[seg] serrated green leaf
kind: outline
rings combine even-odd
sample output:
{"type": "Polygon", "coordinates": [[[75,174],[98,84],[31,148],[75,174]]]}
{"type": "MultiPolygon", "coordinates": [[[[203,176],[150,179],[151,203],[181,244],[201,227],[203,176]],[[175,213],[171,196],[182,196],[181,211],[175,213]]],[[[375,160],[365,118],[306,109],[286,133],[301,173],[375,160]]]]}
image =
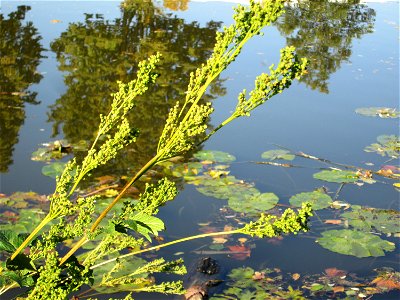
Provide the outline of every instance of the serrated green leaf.
{"type": "Polygon", "coordinates": [[[0,230],[0,251],[5,251],[9,253],[12,253],[22,244],[25,239],[26,235],[22,235],[17,233],[17,232],[10,230],[0,230]]]}

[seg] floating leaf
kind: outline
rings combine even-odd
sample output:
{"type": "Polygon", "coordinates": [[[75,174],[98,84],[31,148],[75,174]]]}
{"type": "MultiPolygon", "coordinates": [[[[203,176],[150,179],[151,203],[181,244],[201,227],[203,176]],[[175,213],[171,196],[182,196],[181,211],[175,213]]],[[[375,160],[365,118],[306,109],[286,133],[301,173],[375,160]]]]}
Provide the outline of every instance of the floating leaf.
{"type": "Polygon", "coordinates": [[[377,236],[370,233],[352,230],[344,229],[342,230],[333,230],[322,232],[322,237],[317,240],[320,245],[328,250],[342,254],[355,256],[360,258],[373,256],[374,257],[383,256],[385,255],[384,251],[393,251],[395,248],[395,244],[391,242],[384,240],[377,236]]]}
{"type": "Polygon", "coordinates": [[[382,118],[397,118],[400,116],[400,112],[395,110],[397,109],[396,108],[378,107],[366,107],[362,108],[358,108],[354,111],[357,113],[365,116],[369,116],[374,117],[378,116],[382,118]]]}
{"type": "Polygon", "coordinates": [[[379,274],[378,275],[374,280],[372,280],[371,284],[373,284],[382,291],[389,291],[395,289],[400,290],[400,272],[396,272],[392,269],[388,268],[383,268],[383,270],[377,270],[379,274]]]}
{"type": "Polygon", "coordinates": [[[365,208],[358,206],[353,206],[351,211],[343,213],[341,216],[348,220],[348,224],[356,229],[369,232],[374,229],[380,232],[387,234],[400,232],[399,223],[400,225],[400,212],[393,210],[389,210],[370,208],[365,208]]]}
{"type": "Polygon", "coordinates": [[[6,224],[0,224],[0,230],[10,230],[17,234],[26,233],[30,233],[41,221],[45,214],[44,212],[36,209],[23,209],[19,211],[19,218],[14,218],[12,223],[11,221],[6,224]]]}
{"type": "Polygon", "coordinates": [[[338,219],[340,220],[332,219],[328,219],[323,222],[326,224],[340,225],[342,222],[342,220],[338,219]]]}
{"type": "Polygon", "coordinates": [[[262,153],[261,156],[263,159],[272,160],[279,160],[277,159],[286,160],[292,160],[296,157],[294,156],[296,155],[290,154],[290,152],[286,150],[282,150],[278,149],[279,150],[270,150],[262,153]]]}
{"type": "Polygon", "coordinates": [[[190,162],[188,163],[178,164],[172,167],[172,175],[176,177],[191,176],[197,175],[202,170],[203,166],[201,163],[197,162],[190,162]]]}
{"type": "Polygon", "coordinates": [[[364,151],[369,152],[375,152],[382,156],[388,156],[394,158],[398,158],[400,153],[400,140],[398,136],[394,135],[382,135],[377,138],[378,143],[374,143],[364,149],[364,151]]]}
{"type": "Polygon", "coordinates": [[[351,171],[335,170],[324,170],[313,175],[314,178],[317,179],[330,182],[341,183],[353,183],[355,182],[359,179],[356,173],[351,171]]]}
{"type": "Polygon", "coordinates": [[[240,245],[233,245],[235,246],[230,246],[226,247],[230,250],[230,253],[231,257],[237,260],[244,260],[250,257],[251,251],[248,247],[240,245]]]}
{"type": "Polygon", "coordinates": [[[305,202],[310,202],[312,206],[313,210],[318,210],[323,209],[328,207],[332,204],[332,200],[330,196],[325,193],[318,190],[315,190],[317,191],[300,193],[293,196],[289,199],[290,204],[294,206],[301,207],[302,203],[305,202]]]}
{"type": "Polygon", "coordinates": [[[52,178],[56,178],[56,177],[61,175],[65,167],[66,163],[62,162],[56,162],[49,165],[43,166],[42,169],[42,173],[43,175],[48,176],[52,178]]]}
{"type": "Polygon", "coordinates": [[[257,193],[252,195],[241,195],[239,194],[229,198],[228,200],[228,204],[230,208],[238,212],[247,213],[257,213],[264,212],[273,208],[278,203],[279,199],[274,193],[257,193]]]}
{"type": "Polygon", "coordinates": [[[327,276],[332,278],[333,277],[341,277],[346,276],[347,272],[346,271],[335,268],[327,268],[326,270],[325,268],[325,272],[327,276]]]}
{"type": "Polygon", "coordinates": [[[253,195],[260,192],[249,184],[245,184],[238,182],[238,180],[232,176],[226,176],[228,177],[218,179],[204,180],[201,183],[205,186],[196,188],[201,193],[207,196],[214,197],[220,199],[228,199],[240,195],[242,196],[247,195],[253,195]]]}
{"type": "Polygon", "coordinates": [[[199,160],[206,161],[210,161],[223,163],[227,163],[232,162],[236,160],[235,156],[232,155],[226,152],[211,150],[201,150],[194,154],[193,156],[199,160]]]}

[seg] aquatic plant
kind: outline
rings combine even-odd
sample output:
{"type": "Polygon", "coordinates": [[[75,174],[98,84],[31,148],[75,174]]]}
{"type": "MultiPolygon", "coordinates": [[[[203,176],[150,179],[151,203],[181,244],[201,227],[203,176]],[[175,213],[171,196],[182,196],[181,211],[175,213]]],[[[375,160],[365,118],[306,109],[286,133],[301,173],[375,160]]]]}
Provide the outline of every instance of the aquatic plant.
{"type": "MultiPolygon", "coordinates": [[[[38,226],[26,237],[7,231],[0,233],[0,250],[12,254],[0,271],[2,293],[17,285],[28,287],[27,299],[63,299],[86,283],[99,291],[104,290],[110,293],[117,291],[175,293],[184,293],[181,281],[155,283],[150,274],[159,272],[181,274],[185,272],[182,260],[169,262],[159,259],[148,262],[135,256],[138,254],[196,238],[226,234],[245,234],[262,238],[306,231],[308,218],[312,215],[311,206],[305,203],[297,213],[288,208],[280,217],[262,214],[256,221],[249,222],[241,228],[225,232],[210,233],[189,237],[152,247],[147,247],[145,239],[151,242],[151,236],[156,236],[164,227],[162,220],[156,217],[158,207],[173,199],[177,193],[175,185],[166,178],[153,185],[147,185],[137,201],[124,201],[119,211],[114,210],[110,218],[110,211],[121,203],[126,191],[154,166],[167,160],[187,153],[236,118],[247,116],[261,104],[290,86],[292,81],[305,74],[307,61],[296,56],[294,47],[282,48],[279,64],[270,66],[269,74],[262,74],[256,78],[254,89],[247,95],[246,90],[240,93],[235,111],[211,132],[206,124],[213,110],[211,103],[200,102],[210,84],[235,60],[248,40],[261,33],[261,29],[275,21],[282,12],[284,0],[259,4],[251,1],[249,9],[239,5],[235,10],[234,24],[217,33],[216,43],[213,53],[206,63],[190,74],[190,80],[184,101],[178,102],[171,108],[155,154],[126,184],[105,209],[97,215],[96,210],[99,195],[82,196],[77,189],[83,180],[89,177],[93,170],[115,158],[119,151],[135,141],[140,131],[131,125],[127,117],[136,104],[136,97],[145,93],[157,77],[157,65],[162,58],[160,54],[156,54],[139,63],[136,79],[128,83],[119,82],[119,90],[114,94],[110,112],[106,115],[101,115],[96,137],[82,162],[73,159],[67,163],[61,175],[57,176],[55,192],[50,198],[50,210],[38,226]],[[76,241],[63,257],[59,246],[68,240],[76,241]],[[76,256],[77,251],[91,243],[95,245],[81,256],[76,256]],[[106,265],[110,268],[103,270],[101,279],[95,273],[106,265]],[[123,255],[119,252],[127,248],[131,249],[131,253],[123,255]],[[50,226],[37,239],[38,234],[46,225],[50,226]],[[23,251],[29,246],[29,255],[23,251]]],[[[131,299],[129,294],[126,299],[131,299]]]]}

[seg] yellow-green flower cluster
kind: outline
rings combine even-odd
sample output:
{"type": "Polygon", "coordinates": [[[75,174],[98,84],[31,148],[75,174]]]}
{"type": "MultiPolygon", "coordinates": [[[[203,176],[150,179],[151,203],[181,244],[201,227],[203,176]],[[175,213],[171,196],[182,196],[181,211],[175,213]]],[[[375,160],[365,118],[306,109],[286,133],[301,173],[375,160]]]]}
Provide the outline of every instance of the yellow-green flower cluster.
{"type": "Polygon", "coordinates": [[[157,154],[161,160],[182,154],[192,149],[199,141],[195,139],[202,135],[206,132],[207,127],[206,123],[213,110],[210,103],[202,105],[198,104],[211,82],[238,56],[246,42],[255,35],[259,34],[262,28],[267,25],[276,20],[282,12],[284,0],[279,0],[275,1],[266,1],[263,5],[250,0],[250,8],[240,6],[235,9],[234,19],[235,23],[228,27],[224,27],[223,31],[216,34],[216,44],[212,56],[198,69],[190,74],[190,80],[185,100],[183,104],[178,103],[171,109],[163,131],[159,141],[157,154]]]}
{"type": "Polygon", "coordinates": [[[270,65],[270,74],[262,74],[256,78],[255,87],[250,93],[249,99],[246,99],[246,91],[241,92],[238,97],[238,104],[232,116],[234,118],[241,116],[250,116],[251,111],[275,95],[282,92],[285,89],[289,87],[294,79],[299,79],[306,71],[307,60],[305,58],[299,59],[295,53],[295,48],[291,46],[281,49],[281,54],[280,61],[277,67],[274,70],[274,65],[270,65]]]}
{"type": "Polygon", "coordinates": [[[206,132],[207,126],[207,122],[213,110],[210,102],[203,105],[192,104],[190,109],[182,121],[178,123],[178,117],[179,103],[173,108],[171,110],[159,142],[158,150],[157,154],[160,156],[159,160],[163,160],[185,153],[194,148],[197,144],[197,138],[206,132]]]}
{"type": "Polygon", "coordinates": [[[283,214],[279,217],[272,215],[268,215],[262,214],[257,221],[248,223],[244,227],[239,230],[241,233],[259,237],[260,238],[270,237],[274,237],[290,233],[296,234],[300,231],[308,231],[308,225],[307,227],[308,220],[312,215],[312,208],[310,203],[303,203],[301,209],[299,209],[297,214],[290,208],[285,210],[283,214]]]}
{"type": "Polygon", "coordinates": [[[167,202],[173,200],[176,196],[178,192],[174,182],[171,181],[166,178],[162,178],[156,185],[150,184],[146,184],[145,191],[140,195],[138,203],[130,209],[129,208],[131,204],[130,202],[126,203],[122,215],[126,215],[130,213],[129,210],[138,212],[142,212],[148,215],[154,215],[158,213],[158,208],[163,205],[167,202]]]}

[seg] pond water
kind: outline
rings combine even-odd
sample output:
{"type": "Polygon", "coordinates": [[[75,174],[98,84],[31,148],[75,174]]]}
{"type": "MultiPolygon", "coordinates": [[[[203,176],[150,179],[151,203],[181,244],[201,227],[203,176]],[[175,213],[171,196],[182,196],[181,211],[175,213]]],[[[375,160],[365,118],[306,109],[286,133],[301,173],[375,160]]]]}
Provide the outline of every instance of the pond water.
{"type": "MultiPolygon", "coordinates": [[[[110,165],[95,172],[94,177],[109,175],[119,179],[131,174],[146,162],[154,152],[169,108],[184,95],[190,72],[206,61],[212,51],[216,31],[231,23],[232,3],[181,1],[180,6],[173,1],[156,2],[128,1],[124,9],[118,1],[87,2],[83,1],[2,1],[0,16],[0,196],[3,227],[18,218],[19,212],[33,207],[33,200],[53,192],[55,180],[42,174],[42,169],[49,161],[38,161],[33,153],[45,143],[62,139],[74,146],[93,139],[99,113],[106,113],[111,100],[109,94],[117,89],[116,80],[126,82],[134,78],[137,63],[157,51],[163,54],[158,82],[140,101],[131,118],[141,133],[138,141],[110,165]],[[17,200],[14,193],[31,191],[37,193],[25,202],[17,200]]],[[[386,156],[363,149],[376,142],[380,135],[399,135],[399,119],[366,116],[355,112],[357,108],[370,107],[397,108],[399,99],[399,2],[373,3],[353,5],[314,1],[290,7],[277,23],[263,31],[264,35],[250,41],[236,61],[220,76],[206,94],[216,109],[209,124],[216,126],[234,110],[238,93],[244,89],[251,90],[256,76],[268,70],[269,65],[278,61],[280,48],[287,44],[296,45],[299,55],[309,59],[308,75],[257,109],[250,118],[239,119],[220,131],[203,145],[202,149],[228,152],[237,158],[229,165],[230,175],[251,184],[261,193],[274,193],[279,199],[279,205],[272,212],[282,209],[293,195],[323,187],[329,196],[353,206],[346,210],[356,212],[357,205],[388,210],[399,210],[399,193],[393,185],[395,181],[386,176],[373,175],[377,183],[339,184],[312,178],[321,168],[353,166],[366,170],[398,173],[398,147],[386,156]],[[267,160],[260,157],[264,151],[285,148],[296,154],[303,153],[343,165],[297,156],[293,161],[273,160],[277,164],[288,163],[296,166],[290,167],[254,163],[267,160]]],[[[384,240],[395,244],[396,250],[385,252],[385,256],[360,258],[333,252],[315,242],[325,230],[343,229],[346,221],[343,208],[319,210],[312,220],[310,233],[281,239],[240,241],[237,237],[229,237],[225,242],[202,239],[162,249],[156,254],[173,259],[182,256],[190,266],[200,257],[211,255],[221,267],[219,275],[223,280],[232,269],[245,266],[255,269],[279,268],[284,275],[299,273],[301,277],[324,273],[329,268],[335,268],[361,276],[374,276],[374,269],[386,267],[399,271],[398,213],[392,212],[397,230],[384,234],[371,230],[384,240]],[[337,220],[340,224],[327,224],[326,220],[337,220]],[[242,254],[235,254],[233,249],[240,249],[242,254]]],[[[162,235],[165,241],[236,225],[244,217],[241,209],[231,209],[226,199],[216,199],[182,178],[176,178],[181,190],[177,198],[160,210],[159,217],[165,221],[167,229],[162,235]]],[[[398,299],[398,289],[382,295],[375,295],[372,299],[398,299]]],[[[140,295],[134,299],[165,299],[159,295],[140,295]]],[[[152,175],[157,179],[164,172],[160,169],[152,175]]],[[[225,286],[221,285],[213,290],[221,293],[225,286]]],[[[46,210],[46,201],[38,205],[46,210]]],[[[82,156],[82,152],[76,150],[75,155],[82,156]]],[[[314,295],[315,299],[327,297],[314,295]]]]}

